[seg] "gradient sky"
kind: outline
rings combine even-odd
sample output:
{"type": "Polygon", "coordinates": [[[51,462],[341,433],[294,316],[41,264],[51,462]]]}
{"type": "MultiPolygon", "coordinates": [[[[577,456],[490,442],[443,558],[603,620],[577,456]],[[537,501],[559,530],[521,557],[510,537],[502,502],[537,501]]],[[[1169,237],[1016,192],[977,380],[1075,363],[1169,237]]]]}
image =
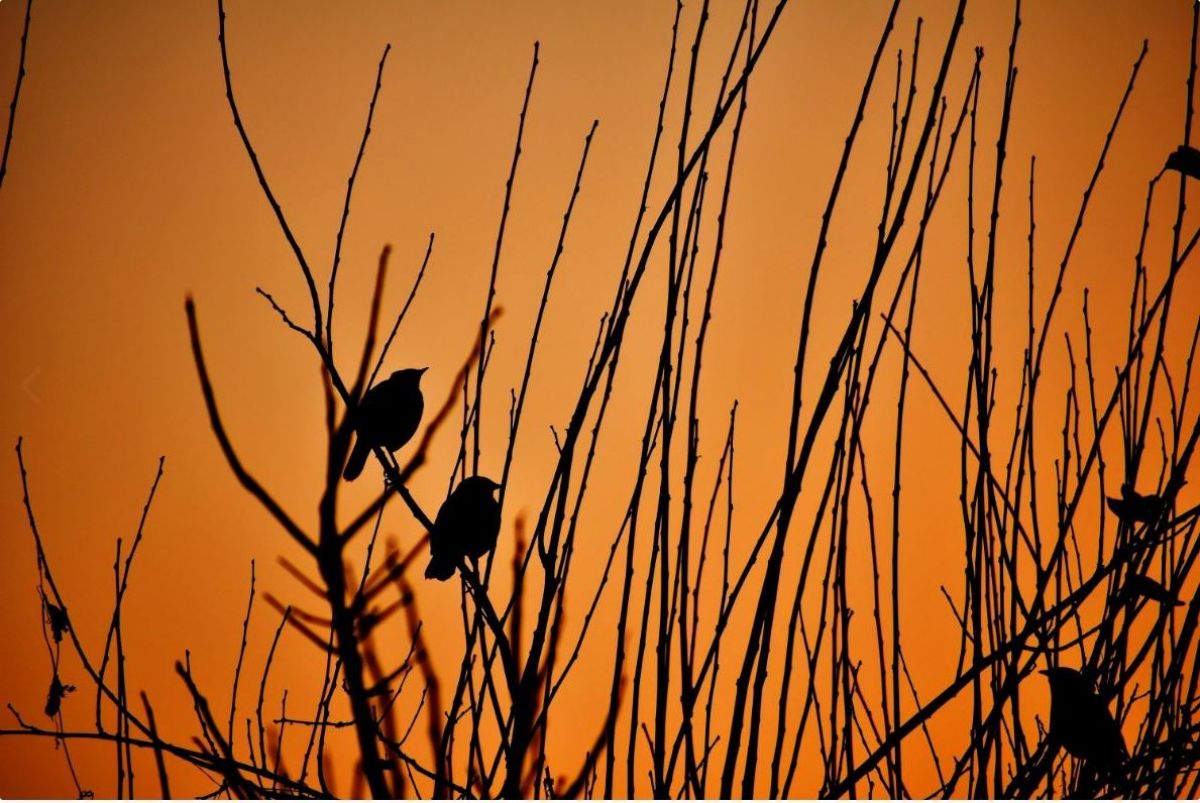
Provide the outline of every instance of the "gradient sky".
{"type": "MultiPolygon", "coordinates": [[[[239,641],[251,560],[256,558],[259,591],[310,604],[274,558],[304,558],[233,479],[209,428],[188,346],[182,300],[193,293],[224,419],[246,463],[300,521],[314,522],[325,454],[320,389],[311,350],[253,292],[260,284],[298,314],[306,309],[305,287],[240,144],[224,99],[214,2],[39,2],[34,6],[27,69],[0,210],[0,445],[24,436],[33,499],[50,558],[84,641],[98,651],[110,609],[115,538],[131,539],[160,454],[167,467],[127,598],[125,628],[132,686],[148,690],[165,733],[189,739],[195,722],[172,663],[190,648],[197,677],[223,709],[239,641]]],[[[670,1],[385,3],[229,2],[228,41],[238,103],[265,170],[320,278],[326,276],[343,197],[383,45],[393,46],[347,232],[339,288],[338,357],[358,355],[376,257],[385,242],[394,247],[385,311],[402,303],[431,231],[438,237],[425,284],[389,357],[389,366],[427,365],[426,398],[440,401],[476,334],[533,41],[542,50],[497,289],[502,306],[484,428],[486,472],[500,473],[509,388],[518,383],[539,294],[588,126],[600,122],[546,322],[506,508],[506,522],[539,506],[556,453],[548,427],[564,425],[627,247],[654,125],[674,6],[670,1]]],[[[1061,427],[1065,331],[1079,333],[1082,288],[1089,287],[1102,384],[1120,359],[1146,184],[1181,138],[1191,4],[1183,0],[1026,3],[1002,218],[997,305],[1001,398],[1014,397],[1023,343],[1029,156],[1037,154],[1037,310],[1044,309],[1072,221],[1143,38],[1151,45],[1063,288],[1043,393],[1047,431],[1061,427]]],[[[752,82],[703,384],[699,488],[710,488],[730,404],[740,402],[734,562],[761,528],[779,489],[801,296],[823,205],[887,4],[855,0],[791,5],[752,82]]],[[[913,380],[906,479],[903,616],[914,674],[927,693],[951,678],[958,631],[938,587],[962,584],[956,435],[924,386],[913,380]]],[[[815,365],[829,354],[869,262],[885,164],[896,48],[909,49],[917,15],[925,17],[918,106],[924,106],[954,3],[932,0],[904,4],[848,180],[816,306],[815,365]]],[[[582,567],[601,562],[625,507],[659,340],[662,262],[635,309],[625,360],[579,543],[582,567]]],[[[23,514],[15,455],[4,451],[0,502],[0,698],[39,718],[49,670],[40,635],[34,552],[23,514]]],[[[961,394],[969,345],[964,264],[966,161],[958,160],[932,232],[913,347],[956,400],[961,394]]],[[[952,111],[962,100],[976,43],[985,48],[979,143],[981,175],[990,176],[1012,10],[1008,3],[973,3],[947,87],[952,111]]],[[[565,688],[552,766],[573,769],[601,721],[592,682],[607,683],[614,605],[602,610],[578,671],[565,688]]],[[[0,740],[0,797],[72,795],[60,756],[48,742],[0,740]]],[[[289,689],[298,712],[312,709],[323,659],[295,634],[284,637],[268,700],[289,689]]],[[[461,655],[457,583],[420,588],[437,665],[455,667],[461,655]]],[[[738,2],[715,2],[697,97],[709,109],[741,13],[738,2]]],[[[412,488],[427,510],[437,509],[457,444],[447,429],[412,488]]],[[[0,1],[0,95],[7,107],[25,4],[0,1]]],[[[881,451],[876,475],[890,477],[893,406],[881,399],[864,437],[881,451]]],[[[1194,325],[1200,282],[1186,274],[1170,346],[1178,360],[1194,325]]],[[[84,786],[112,795],[111,751],[76,748],[84,786]]],[[[247,658],[255,679],[277,618],[259,598],[247,658]]],[[[385,516],[383,531],[409,546],[421,533],[399,506],[385,516]]],[[[1150,275],[1161,278],[1168,203],[1156,208],[1150,275]]],[[[81,693],[64,704],[69,724],[89,726],[92,696],[81,693]]],[[[955,750],[962,723],[950,709],[935,730],[955,750]]],[[[346,512],[367,501],[377,485],[360,481],[343,496],[346,512]]],[[[892,348],[878,393],[895,394],[898,353],[892,348]]],[[[864,562],[851,580],[865,604],[869,571],[864,562]]],[[[579,581],[590,595],[599,572],[583,568],[579,581]]],[[[815,492],[802,499],[801,522],[810,521],[815,492]]],[[[695,23],[695,3],[687,3],[684,40],[695,23]]],[[[139,769],[143,794],[151,789],[149,763],[139,769]]],[[[679,120],[679,97],[667,111],[673,130],[679,120]]],[[[498,556],[506,566],[512,547],[503,536],[498,556]]]]}

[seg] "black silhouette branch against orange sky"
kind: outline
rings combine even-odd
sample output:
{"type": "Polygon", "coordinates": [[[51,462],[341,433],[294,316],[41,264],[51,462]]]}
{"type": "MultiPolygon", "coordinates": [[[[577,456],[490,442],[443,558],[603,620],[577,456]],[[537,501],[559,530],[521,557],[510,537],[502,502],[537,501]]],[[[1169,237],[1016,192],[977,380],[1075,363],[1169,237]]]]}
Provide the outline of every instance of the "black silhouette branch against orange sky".
{"type": "Polygon", "coordinates": [[[1200,335],[1199,219],[1187,202],[1200,188],[1200,153],[1193,136],[1200,5],[1182,0],[1113,4],[900,0],[871,4],[688,0],[441,5],[297,3],[282,11],[255,0],[43,4],[0,1],[0,75],[12,84],[0,170],[1,434],[16,444],[14,470],[2,495],[0,797],[68,798],[1197,798],[1200,794],[1200,509],[1190,478],[1200,431],[1193,381],[1200,335]]]}
{"type": "Polygon", "coordinates": [[[25,60],[30,24],[32,16],[32,0],[26,3],[24,22],[20,40],[18,64],[11,102],[9,106],[8,120],[2,153],[0,153],[0,186],[2,186],[7,170],[9,154],[11,148],[21,87],[25,77],[25,60]]]}

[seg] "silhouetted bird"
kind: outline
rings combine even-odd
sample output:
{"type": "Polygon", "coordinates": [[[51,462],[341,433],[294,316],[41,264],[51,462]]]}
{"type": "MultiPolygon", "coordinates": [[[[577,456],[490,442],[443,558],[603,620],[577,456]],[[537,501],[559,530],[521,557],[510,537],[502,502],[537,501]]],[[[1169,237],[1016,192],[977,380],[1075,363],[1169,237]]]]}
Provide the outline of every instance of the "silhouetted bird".
{"type": "Polygon", "coordinates": [[[1180,606],[1184,603],[1160,583],[1144,575],[1132,573],[1126,580],[1125,588],[1130,594],[1144,597],[1164,605],[1175,606],[1180,606]]]}
{"type": "Polygon", "coordinates": [[[1062,746],[1073,756],[1084,761],[1099,775],[1109,774],[1124,762],[1127,752],[1119,726],[1093,687],[1080,672],[1071,668],[1057,667],[1041,672],[1048,677],[1051,694],[1051,706],[1049,732],[1051,740],[1062,746]]]}
{"type": "Polygon", "coordinates": [[[444,581],[450,578],[465,557],[476,559],[493,549],[497,540],[500,523],[500,507],[493,495],[499,485],[487,477],[473,476],[462,481],[441,506],[430,534],[431,559],[425,573],[426,577],[444,581]]]}
{"type": "Polygon", "coordinates": [[[423,413],[423,397],[419,385],[421,376],[427,368],[397,370],[387,379],[367,391],[353,414],[356,440],[343,474],[345,480],[352,481],[360,475],[371,452],[376,447],[382,447],[395,452],[411,439],[418,427],[423,413]]]}
{"type": "Polygon", "coordinates": [[[1143,495],[1136,492],[1130,484],[1126,483],[1121,486],[1122,498],[1107,497],[1108,508],[1121,519],[1130,523],[1136,522],[1153,523],[1165,508],[1163,499],[1157,495],[1143,495]]]}
{"type": "Polygon", "coordinates": [[[43,593],[43,602],[46,610],[47,616],[55,642],[59,643],[62,641],[64,633],[70,629],[69,619],[65,610],[51,603],[43,593]]]}
{"type": "Polygon", "coordinates": [[[47,700],[44,709],[45,716],[53,718],[57,716],[61,710],[61,703],[64,697],[76,689],[73,685],[62,683],[56,671],[52,679],[47,696],[47,700]]]}
{"type": "Polygon", "coordinates": [[[1180,145],[1167,159],[1165,168],[1179,171],[1184,175],[1194,179],[1200,178],[1200,150],[1186,145],[1180,145]]]}

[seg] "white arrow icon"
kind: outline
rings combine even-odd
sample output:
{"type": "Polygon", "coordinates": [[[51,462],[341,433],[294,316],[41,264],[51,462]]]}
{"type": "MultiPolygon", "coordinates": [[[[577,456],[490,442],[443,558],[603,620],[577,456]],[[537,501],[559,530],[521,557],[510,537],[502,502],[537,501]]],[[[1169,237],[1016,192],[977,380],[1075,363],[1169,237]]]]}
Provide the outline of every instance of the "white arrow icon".
{"type": "Polygon", "coordinates": [[[40,368],[35,368],[32,373],[23,380],[20,385],[20,389],[36,404],[40,404],[42,400],[32,389],[31,385],[40,372],[40,368]]]}

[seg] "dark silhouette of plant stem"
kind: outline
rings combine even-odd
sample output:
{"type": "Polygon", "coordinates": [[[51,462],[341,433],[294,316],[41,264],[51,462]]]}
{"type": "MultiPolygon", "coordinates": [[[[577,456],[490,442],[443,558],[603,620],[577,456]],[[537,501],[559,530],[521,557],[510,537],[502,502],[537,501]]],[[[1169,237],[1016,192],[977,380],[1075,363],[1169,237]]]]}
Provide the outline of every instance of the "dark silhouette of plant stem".
{"type": "Polygon", "coordinates": [[[20,42],[17,76],[15,81],[12,99],[10,103],[8,120],[2,154],[0,152],[0,187],[2,187],[8,168],[8,162],[13,136],[20,93],[26,73],[25,67],[28,35],[30,27],[33,0],[27,0],[26,9],[20,42]]]}

